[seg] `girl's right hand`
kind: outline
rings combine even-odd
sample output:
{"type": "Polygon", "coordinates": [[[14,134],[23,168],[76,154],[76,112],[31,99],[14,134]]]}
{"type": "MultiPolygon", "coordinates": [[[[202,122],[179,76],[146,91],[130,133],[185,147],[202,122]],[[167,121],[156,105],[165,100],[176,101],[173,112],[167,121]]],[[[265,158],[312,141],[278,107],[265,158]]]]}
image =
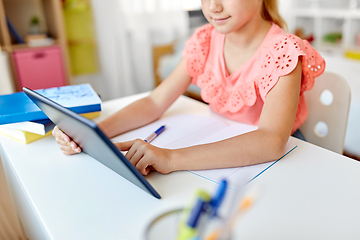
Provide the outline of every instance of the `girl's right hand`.
{"type": "Polygon", "coordinates": [[[55,138],[57,143],[58,143],[60,148],[65,155],[69,155],[82,152],[81,151],[81,149],[73,140],[72,142],[71,138],[59,129],[56,125],[52,132],[52,134],[55,138]]]}

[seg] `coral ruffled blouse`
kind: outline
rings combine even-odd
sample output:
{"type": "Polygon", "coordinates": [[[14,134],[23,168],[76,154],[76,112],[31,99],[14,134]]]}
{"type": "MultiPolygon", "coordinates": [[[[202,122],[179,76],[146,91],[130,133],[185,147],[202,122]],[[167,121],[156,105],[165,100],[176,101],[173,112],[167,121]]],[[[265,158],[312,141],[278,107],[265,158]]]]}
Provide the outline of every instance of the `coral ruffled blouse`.
{"type": "Polygon", "coordinates": [[[297,65],[299,56],[302,56],[302,76],[300,97],[295,122],[291,133],[296,131],[306,119],[308,112],[303,92],[311,89],[314,83],[314,79],[324,71],[325,67],[325,61],[320,55],[306,40],[302,40],[294,35],[285,33],[279,26],[273,24],[259,48],[245,64],[230,75],[226,69],[223,51],[225,39],[225,35],[217,32],[212,25],[208,24],[197,29],[190,39],[186,43],[185,49],[182,54],[186,61],[186,68],[187,72],[192,78],[192,83],[198,85],[201,89],[201,96],[203,100],[209,104],[212,110],[230,119],[241,122],[254,125],[258,125],[260,116],[267,94],[277,82],[279,77],[287,75],[293,71],[297,65]]]}

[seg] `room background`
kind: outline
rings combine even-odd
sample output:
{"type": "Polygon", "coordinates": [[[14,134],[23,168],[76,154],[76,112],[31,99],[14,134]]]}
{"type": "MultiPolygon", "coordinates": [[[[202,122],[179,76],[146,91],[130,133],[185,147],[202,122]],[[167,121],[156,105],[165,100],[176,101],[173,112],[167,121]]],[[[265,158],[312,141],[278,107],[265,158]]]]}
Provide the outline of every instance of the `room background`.
{"type": "MultiPolygon", "coordinates": [[[[90,83],[104,101],[152,90],[156,84],[156,74],[161,80],[165,78],[174,67],[179,59],[185,41],[197,27],[205,23],[200,11],[200,0],[89,0],[91,5],[98,66],[97,70],[91,74],[82,74],[72,75],[69,84],[90,83]],[[158,58],[154,58],[155,49],[162,50],[158,58]]],[[[358,159],[360,155],[359,129],[358,124],[360,117],[360,62],[356,54],[360,47],[360,2],[355,0],[278,0],[280,12],[287,22],[289,27],[289,31],[293,33],[297,30],[301,30],[304,37],[314,37],[314,45],[324,57],[327,63],[326,70],[340,74],[348,81],[352,93],[348,125],[345,142],[345,149],[348,155],[358,159]],[[331,43],[322,41],[323,34],[331,37],[338,36],[338,32],[342,34],[343,39],[338,39],[331,43]]],[[[5,184],[2,166],[0,166],[0,207],[0,239],[27,239],[23,231],[11,203],[11,199],[5,184]]],[[[2,53],[0,57],[0,94],[10,93],[15,90],[14,85],[5,79],[10,79],[6,54],[2,53]]],[[[37,5],[39,0],[32,0],[37,5]]]]}

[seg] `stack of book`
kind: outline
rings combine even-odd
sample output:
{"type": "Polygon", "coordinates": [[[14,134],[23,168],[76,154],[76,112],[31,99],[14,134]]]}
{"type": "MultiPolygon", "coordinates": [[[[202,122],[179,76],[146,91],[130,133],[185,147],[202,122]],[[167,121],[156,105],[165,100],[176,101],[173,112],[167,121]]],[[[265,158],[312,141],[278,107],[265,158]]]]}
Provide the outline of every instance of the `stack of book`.
{"type": "MultiPolygon", "coordinates": [[[[49,135],[51,135],[52,130],[55,126],[39,108],[22,92],[5,95],[0,95],[0,133],[26,144],[34,141],[49,135]]],[[[79,85],[72,85],[55,88],[41,89],[35,91],[54,101],[87,118],[91,119],[100,115],[101,107],[101,99],[93,89],[90,84],[83,84],[79,85]]]]}
{"type": "Polygon", "coordinates": [[[34,47],[49,46],[54,44],[54,39],[48,37],[44,34],[30,34],[25,37],[25,41],[29,47],[34,47]]]}

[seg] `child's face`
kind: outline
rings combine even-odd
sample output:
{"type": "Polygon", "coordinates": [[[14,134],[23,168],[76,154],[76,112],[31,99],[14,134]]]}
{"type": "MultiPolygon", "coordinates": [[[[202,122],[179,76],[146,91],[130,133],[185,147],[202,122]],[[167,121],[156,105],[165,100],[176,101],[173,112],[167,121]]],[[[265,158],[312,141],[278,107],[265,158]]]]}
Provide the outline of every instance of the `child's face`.
{"type": "Polygon", "coordinates": [[[202,10],[204,14],[207,19],[215,28],[219,32],[225,34],[238,31],[248,23],[256,19],[262,19],[261,16],[262,0],[202,0],[202,10]]]}

